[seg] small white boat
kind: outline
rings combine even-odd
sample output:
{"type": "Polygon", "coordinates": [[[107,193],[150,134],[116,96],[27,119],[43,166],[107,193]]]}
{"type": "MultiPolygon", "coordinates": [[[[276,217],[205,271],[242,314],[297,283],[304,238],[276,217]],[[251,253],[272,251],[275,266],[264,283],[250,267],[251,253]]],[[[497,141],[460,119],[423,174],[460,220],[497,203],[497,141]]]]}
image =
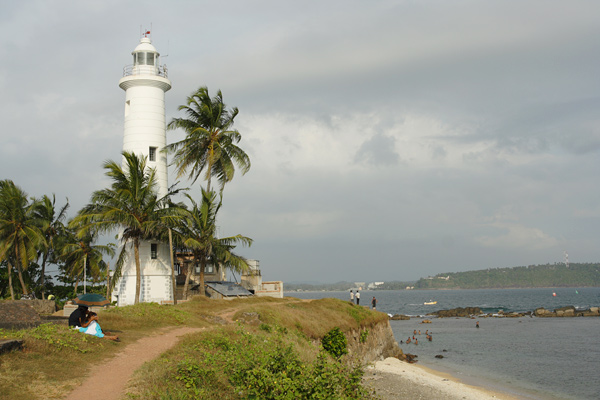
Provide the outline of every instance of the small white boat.
{"type": "Polygon", "coordinates": [[[437,301],[431,301],[427,302],[424,302],[424,305],[432,305],[437,304],[437,301]]]}

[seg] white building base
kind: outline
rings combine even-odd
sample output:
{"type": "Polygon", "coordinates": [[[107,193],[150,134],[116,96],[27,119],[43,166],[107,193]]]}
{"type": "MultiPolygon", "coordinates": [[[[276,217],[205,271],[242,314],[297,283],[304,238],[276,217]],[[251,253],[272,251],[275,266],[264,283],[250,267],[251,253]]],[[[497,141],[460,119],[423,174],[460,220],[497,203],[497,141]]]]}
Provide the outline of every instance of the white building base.
{"type": "MultiPolygon", "coordinates": [[[[172,292],[172,281],[170,275],[142,275],[140,295],[140,302],[155,302],[160,304],[166,301],[172,301],[173,297],[172,292]]],[[[123,275],[116,284],[112,293],[112,299],[117,301],[117,306],[135,305],[136,275],[123,275]]]]}

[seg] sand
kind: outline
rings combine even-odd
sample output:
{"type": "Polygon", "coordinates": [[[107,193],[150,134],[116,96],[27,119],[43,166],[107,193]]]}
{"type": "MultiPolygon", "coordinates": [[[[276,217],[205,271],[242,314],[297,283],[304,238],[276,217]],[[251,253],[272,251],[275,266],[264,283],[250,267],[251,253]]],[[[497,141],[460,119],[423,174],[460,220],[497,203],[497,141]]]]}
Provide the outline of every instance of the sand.
{"type": "Polygon", "coordinates": [[[411,364],[394,358],[388,358],[367,367],[363,379],[365,386],[373,389],[382,400],[401,399],[425,399],[448,400],[517,400],[518,398],[502,393],[489,391],[484,388],[465,384],[450,375],[415,364],[411,364]]]}

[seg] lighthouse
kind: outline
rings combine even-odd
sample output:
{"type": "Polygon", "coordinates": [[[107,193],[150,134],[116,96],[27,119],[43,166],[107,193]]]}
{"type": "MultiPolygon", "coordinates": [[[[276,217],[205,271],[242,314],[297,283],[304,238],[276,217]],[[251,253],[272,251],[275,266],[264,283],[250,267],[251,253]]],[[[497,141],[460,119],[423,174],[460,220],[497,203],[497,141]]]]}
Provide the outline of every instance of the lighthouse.
{"type": "MultiPolygon", "coordinates": [[[[150,32],[146,32],[133,52],[133,64],[124,67],[123,76],[119,82],[119,87],[125,91],[123,150],[147,157],[147,167],[156,169],[158,192],[159,199],[167,194],[168,187],[166,154],[161,151],[166,145],[165,92],[171,89],[171,83],[168,77],[166,66],[160,64],[160,56],[148,36],[150,32]]],[[[141,284],[140,302],[159,302],[173,299],[169,249],[168,244],[155,241],[140,241],[141,284]]],[[[118,305],[129,305],[135,302],[136,271],[133,249],[129,249],[129,257],[122,269],[122,275],[113,290],[113,297],[117,299],[118,305]]]]}

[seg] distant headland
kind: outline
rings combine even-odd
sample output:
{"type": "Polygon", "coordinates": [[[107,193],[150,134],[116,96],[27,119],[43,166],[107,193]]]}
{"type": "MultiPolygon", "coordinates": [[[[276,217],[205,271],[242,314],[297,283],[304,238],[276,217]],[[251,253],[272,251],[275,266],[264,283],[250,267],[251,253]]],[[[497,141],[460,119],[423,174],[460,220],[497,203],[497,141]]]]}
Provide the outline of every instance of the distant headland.
{"type": "Polygon", "coordinates": [[[522,266],[507,268],[492,268],[472,271],[448,273],[442,273],[412,281],[355,282],[317,283],[286,283],[286,291],[339,291],[356,289],[367,290],[407,290],[430,289],[497,289],[520,288],[567,287],[600,287],[600,263],[570,263],[568,267],[562,264],[551,264],[522,266]]]}

